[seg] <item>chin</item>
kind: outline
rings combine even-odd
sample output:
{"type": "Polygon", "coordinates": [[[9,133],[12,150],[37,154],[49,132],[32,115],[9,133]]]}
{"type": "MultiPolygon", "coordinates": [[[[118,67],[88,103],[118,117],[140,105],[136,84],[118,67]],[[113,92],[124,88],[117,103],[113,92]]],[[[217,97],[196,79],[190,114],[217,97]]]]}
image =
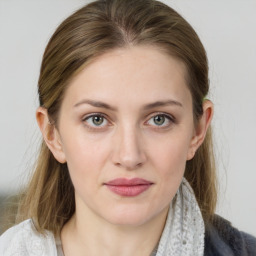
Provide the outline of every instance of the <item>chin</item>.
{"type": "Polygon", "coordinates": [[[102,216],[105,220],[114,225],[121,226],[130,226],[130,227],[143,225],[146,222],[150,219],[151,219],[151,214],[148,213],[138,209],[136,210],[137,209],[132,210],[130,207],[130,209],[126,209],[118,210],[114,212],[111,212],[108,214],[105,213],[104,216],[102,216]]]}
{"type": "Polygon", "coordinates": [[[113,219],[107,219],[107,221],[113,225],[123,227],[137,227],[142,225],[146,223],[148,221],[144,219],[146,218],[139,218],[127,217],[123,217],[118,219],[117,218],[113,219]]]}

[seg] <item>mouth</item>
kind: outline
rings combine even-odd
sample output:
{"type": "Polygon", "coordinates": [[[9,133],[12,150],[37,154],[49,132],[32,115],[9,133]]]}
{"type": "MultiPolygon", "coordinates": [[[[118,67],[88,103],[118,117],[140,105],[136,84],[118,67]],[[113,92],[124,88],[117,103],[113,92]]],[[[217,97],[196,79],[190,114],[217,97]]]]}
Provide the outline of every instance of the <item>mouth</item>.
{"type": "Polygon", "coordinates": [[[147,180],[139,178],[128,179],[124,178],[119,178],[110,181],[104,184],[109,190],[116,194],[126,197],[132,197],[137,196],[150,188],[153,184],[153,183],[147,180]]]}

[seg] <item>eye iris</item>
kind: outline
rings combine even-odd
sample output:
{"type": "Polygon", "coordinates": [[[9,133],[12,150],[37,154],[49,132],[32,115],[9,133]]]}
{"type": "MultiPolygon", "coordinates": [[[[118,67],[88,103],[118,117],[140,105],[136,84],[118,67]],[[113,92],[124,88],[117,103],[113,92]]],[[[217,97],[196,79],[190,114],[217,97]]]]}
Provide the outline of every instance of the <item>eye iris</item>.
{"type": "Polygon", "coordinates": [[[165,117],[163,116],[157,115],[159,116],[154,117],[154,122],[158,125],[162,125],[164,123],[165,119],[165,117]]]}
{"type": "Polygon", "coordinates": [[[96,125],[101,125],[103,122],[103,117],[99,116],[94,116],[93,119],[93,123],[96,125]]]}

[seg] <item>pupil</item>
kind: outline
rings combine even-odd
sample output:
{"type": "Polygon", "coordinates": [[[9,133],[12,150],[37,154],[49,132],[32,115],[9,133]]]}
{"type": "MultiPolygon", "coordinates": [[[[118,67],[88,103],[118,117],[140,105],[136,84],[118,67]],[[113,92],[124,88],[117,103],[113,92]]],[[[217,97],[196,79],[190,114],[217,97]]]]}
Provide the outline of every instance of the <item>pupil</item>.
{"type": "Polygon", "coordinates": [[[164,117],[159,115],[155,117],[154,120],[156,124],[160,125],[164,123],[164,117]]]}
{"type": "Polygon", "coordinates": [[[94,124],[99,125],[102,123],[102,117],[97,116],[96,115],[93,119],[94,124]]]}

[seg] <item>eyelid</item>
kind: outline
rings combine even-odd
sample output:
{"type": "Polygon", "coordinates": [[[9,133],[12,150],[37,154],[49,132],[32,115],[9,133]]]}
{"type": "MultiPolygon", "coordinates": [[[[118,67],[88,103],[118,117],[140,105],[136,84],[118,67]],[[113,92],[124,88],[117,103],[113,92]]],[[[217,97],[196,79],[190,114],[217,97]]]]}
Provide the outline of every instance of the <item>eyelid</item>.
{"type": "MultiPolygon", "coordinates": [[[[150,115],[151,116],[147,119],[146,123],[148,123],[151,118],[152,118],[159,115],[159,116],[163,116],[168,119],[171,123],[176,123],[176,120],[174,116],[170,114],[163,112],[155,112],[150,115]]],[[[98,112],[94,113],[92,113],[87,115],[82,118],[83,123],[84,122],[88,119],[95,116],[98,116],[103,117],[109,124],[109,120],[108,118],[105,114],[98,112]]],[[[92,130],[99,130],[103,129],[108,126],[110,125],[108,124],[104,126],[93,126],[86,124],[86,128],[87,127],[92,130]]],[[[171,125],[169,124],[170,125],[160,126],[155,125],[155,128],[153,129],[160,129],[167,128],[171,125]]]]}
{"type": "Polygon", "coordinates": [[[164,112],[155,112],[151,114],[150,117],[151,118],[155,116],[162,115],[160,116],[164,116],[168,118],[173,121],[176,121],[176,118],[172,115],[168,113],[164,112]]]}
{"type": "MultiPolygon", "coordinates": [[[[147,122],[149,122],[149,120],[152,120],[150,119],[156,116],[163,116],[169,120],[169,122],[174,123],[176,123],[176,119],[173,115],[163,112],[154,112],[150,117],[147,122]]],[[[169,124],[170,125],[160,126],[155,125],[156,128],[154,129],[160,129],[167,128],[171,125],[169,124]]]]}
{"type": "MultiPolygon", "coordinates": [[[[97,112],[95,113],[91,113],[87,115],[82,118],[82,122],[84,122],[85,123],[89,118],[97,116],[104,118],[109,124],[109,121],[105,114],[97,112]]],[[[95,131],[103,129],[107,126],[109,126],[108,124],[104,126],[92,126],[88,124],[85,124],[86,127],[91,130],[97,130],[95,131]]]]}
{"type": "Polygon", "coordinates": [[[98,112],[94,112],[96,113],[91,113],[82,117],[82,121],[84,121],[91,117],[97,116],[104,117],[106,119],[107,119],[106,115],[102,113],[98,112]]]}

